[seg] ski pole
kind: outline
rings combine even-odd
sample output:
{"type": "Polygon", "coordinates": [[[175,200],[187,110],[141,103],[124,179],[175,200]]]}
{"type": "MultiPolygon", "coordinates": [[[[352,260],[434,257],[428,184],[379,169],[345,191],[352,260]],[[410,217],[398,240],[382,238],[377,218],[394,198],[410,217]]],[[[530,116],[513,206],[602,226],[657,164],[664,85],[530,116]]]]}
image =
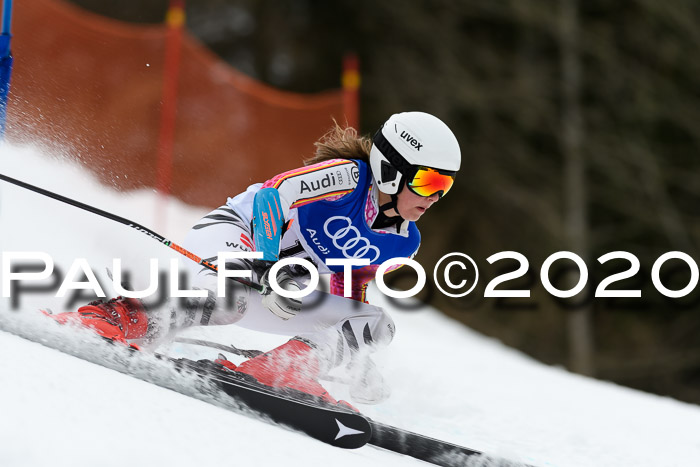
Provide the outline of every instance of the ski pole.
{"type": "MultiPolygon", "coordinates": [[[[21,181],[7,176],[0,173],[0,180],[2,180],[20,187],[87,211],[117,222],[132,228],[158,241],[198,264],[208,269],[218,273],[218,267],[210,262],[200,257],[153,231],[141,225],[130,220],[87,204],[63,196],[21,181]]],[[[243,278],[231,277],[235,281],[259,291],[262,291],[262,286],[258,284],[243,278]]]]}
{"type": "Polygon", "coordinates": [[[172,341],[186,344],[197,345],[207,347],[232,353],[247,358],[255,358],[265,353],[263,351],[250,349],[240,349],[231,344],[232,345],[227,345],[205,340],[182,337],[175,337],[172,341]]]}

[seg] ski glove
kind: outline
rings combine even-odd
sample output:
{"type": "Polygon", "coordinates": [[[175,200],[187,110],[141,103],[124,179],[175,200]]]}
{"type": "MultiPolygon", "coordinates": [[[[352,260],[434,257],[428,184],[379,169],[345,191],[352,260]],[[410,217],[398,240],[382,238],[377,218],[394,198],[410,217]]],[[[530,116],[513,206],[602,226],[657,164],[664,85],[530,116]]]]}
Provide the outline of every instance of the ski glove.
{"type": "MultiPolygon", "coordinates": [[[[260,284],[263,287],[261,291],[263,305],[277,316],[284,320],[287,320],[295,316],[301,309],[302,303],[300,299],[285,297],[275,292],[271,287],[269,278],[270,270],[274,262],[269,261],[255,260],[253,263],[253,269],[259,278],[260,284]]],[[[295,278],[289,265],[281,267],[277,273],[277,282],[280,288],[292,292],[296,292],[302,290],[302,285],[295,278]]]]}

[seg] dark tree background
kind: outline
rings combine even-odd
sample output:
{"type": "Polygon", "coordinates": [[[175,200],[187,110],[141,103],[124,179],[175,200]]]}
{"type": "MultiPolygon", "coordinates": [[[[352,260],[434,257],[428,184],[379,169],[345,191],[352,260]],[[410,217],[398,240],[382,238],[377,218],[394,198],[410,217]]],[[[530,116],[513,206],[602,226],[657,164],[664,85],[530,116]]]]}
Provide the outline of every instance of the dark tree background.
{"type": "MultiPolygon", "coordinates": [[[[463,151],[463,167],[454,190],[420,221],[424,241],[418,258],[429,272],[442,254],[457,250],[475,258],[483,277],[470,298],[450,299],[437,292],[430,301],[448,314],[543,361],[660,394],[700,403],[700,291],[679,299],[668,299],[655,290],[650,280],[653,262],[666,251],[682,251],[697,259],[700,236],[700,34],[700,3],[694,0],[437,0],[429,1],[200,0],[187,2],[187,29],[231,65],[260,80],[283,89],[305,93],[340,87],[341,59],[349,50],[358,54],[361,66],[361,132],[372,133],[392,112],[420,109],[440,116],[456,133],[463,151]],[[560,250],[574,251],[586,260],[591,276],[588,289],[574,298],[557,300],[543,289],[539,276],[540,266],[547,256],[560,250]],[[492,277],[517,268],[515,260],[488,264],[486,257],[503,250],[519,251],[529,259],[530,273],[499,288],[531,288],[531,299],[483,299],[484,286],[492,277]],[[630,267],[622,259],[601,265],[597,257],[618,250],[633,252],[641,261],[640,273],[610,288],[642,289],[642,298],[586,300],[601,279],[630,267]]],[[[167,0],[72,0],[80,6],[124,21],[163,22],[167,0]]],[[[660,271],[666,287],[682,289],[691,277],[687,265],[672,259],[660,271]]],[[[565,290],[579,279],[561,260],[551,270],[552,283],[565,290]]]]}

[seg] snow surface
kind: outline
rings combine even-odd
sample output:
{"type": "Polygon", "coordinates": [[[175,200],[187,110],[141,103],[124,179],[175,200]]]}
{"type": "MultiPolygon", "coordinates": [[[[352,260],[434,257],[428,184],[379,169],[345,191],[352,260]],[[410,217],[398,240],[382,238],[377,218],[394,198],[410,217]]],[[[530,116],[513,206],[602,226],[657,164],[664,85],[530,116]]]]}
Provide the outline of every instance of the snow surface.
{"type": "MultiPolygon", "coordinates": [[[[545,366],[426,307],[416,312],[393,311],[398,335],[380,362],[393,391],[391,399],[377,406],[358,406],[373,419],[519,462],[540,466],[700,466],[700,407],[571,374],[561,369],[545,366]]],[[[0,466],[176,466],[271,465],[293,466],[336,465],[341,466],[418,465],[422,462],[369,446],[351,451],[336,449],[302,435],[94,364],[19,337],[6,331],[57,340],[69,351],[90,344],[91,335],[58,328],[34,311],[45,306],[62,313],[67,300],[54,297],[55,291],[21,293],[18,307],[5,298],[0,301],[0,436],[0,466]]],[[[105,270],[116,256],[135,268],[147,268],[149,258],[158,258],[163,268],[176,254],[152,239],[119,224],[0,181],[0,246],[2,251],[42,251],[51,255],[64,275],[75,258],[85,257],[110,294],[105,270]]],[[[63,157],[45,155],[37,148],[5,145],[0,149],[0,173],[96,206],[150,227],[177,242],[194,222],[209,210],[170,200],[164,206],[150,189],[124,194],[102,185],[82,168],[63,157]],[[165,208],[167,222],[157,221],[156,210],[165,208]]],[[[287,339],[281,336],[269,336],[230,326],[187,330],[186,334],[244,348],[269,349],[287,339]]],[[[219,351],[174,342],[158,350],[172,354],[214,358],[219,351]]],[[[337,382],[325,384],[337,398],[347,398],[347,390],[337,382]]],[[[389,307],[376,291],[369,297],[377,304],[389,307]]]]}

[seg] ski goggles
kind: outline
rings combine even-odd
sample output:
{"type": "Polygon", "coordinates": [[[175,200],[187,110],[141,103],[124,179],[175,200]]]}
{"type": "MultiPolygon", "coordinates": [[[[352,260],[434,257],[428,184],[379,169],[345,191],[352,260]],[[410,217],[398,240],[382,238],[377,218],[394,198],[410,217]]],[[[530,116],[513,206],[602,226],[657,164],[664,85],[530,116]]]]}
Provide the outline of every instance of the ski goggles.
{"type": "Polygon", "coordinates": [[[428,197],[438,193],[441,199],[450,189],[455,181],[456,172],[450,171],[443,171],[423,166],[418,166],[415,170],[415,174],[407,181],[406,185],[410,191],[422,197],[428,197]]]}

